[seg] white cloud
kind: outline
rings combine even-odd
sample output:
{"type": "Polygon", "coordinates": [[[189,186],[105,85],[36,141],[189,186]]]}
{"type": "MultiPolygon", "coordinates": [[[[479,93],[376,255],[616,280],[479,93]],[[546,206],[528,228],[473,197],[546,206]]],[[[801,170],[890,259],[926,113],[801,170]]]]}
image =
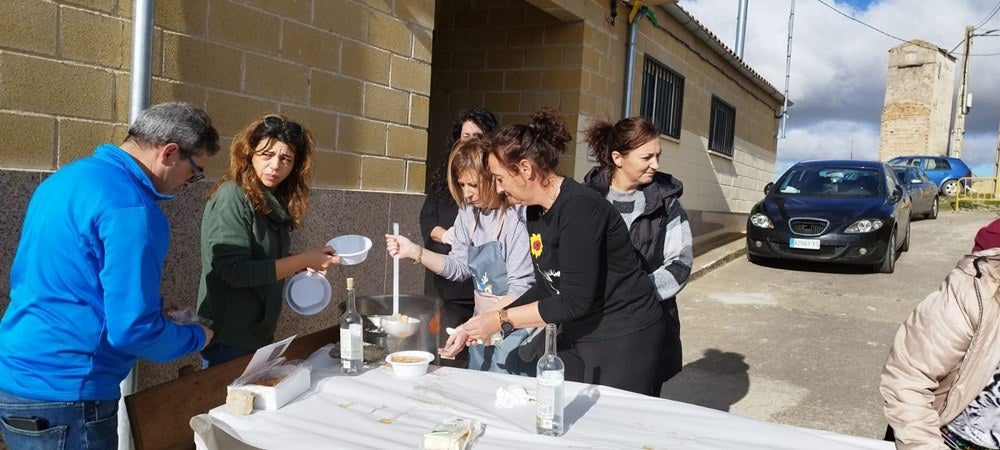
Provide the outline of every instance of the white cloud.
{"type": "MultiPolygon", "coordinates": [[[[879,122],[883,104],[888,51],[902,42],[843,16],[817,0],[796,0],[795,4],[789,98],[793,102],[785,138],[778,141],[779,170],[794,161],[813,158],[850,157],[850,142],[854,142],[854,158],[876,158],[879,138],[879,122]]],[[[822,0],[839,10],[888,34],[904,39],[922,39],[950,51],[963,40],[965,25],[979,25],[999,3],[995,0],[885,0],[872,2],[867,9],[860,10],[844,1],[822,0]]],[[[985,56],[1000,52],[1000,37],[985,36],[973,38],[969,89],[973,94],[973,107],[967,118],[963,157],[979,175],[991,175],[997,141],[997,129],[1000,118],[1000,90],[993,89],[992,82],[1000,78],[1000,56],[985,56]]],[[[750,0],[743,59],[780,91],[784,91],[787,36],[791,0],[750,0]]],[[[728,46],[734,47],[738,1],[734,0],[681,0],[679,5],[714,33],[728,46]]],[[[978,28],[977,34],[1000,27],[1000,13],[978,28]]],[[[960,45],[956,52],[956,87],[962,61],[960,45]]]]}

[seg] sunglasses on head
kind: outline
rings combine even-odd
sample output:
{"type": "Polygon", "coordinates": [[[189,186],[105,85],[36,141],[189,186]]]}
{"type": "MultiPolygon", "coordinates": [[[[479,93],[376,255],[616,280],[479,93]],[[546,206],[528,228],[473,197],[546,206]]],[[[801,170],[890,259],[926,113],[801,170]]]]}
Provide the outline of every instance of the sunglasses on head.
{"type": "Polygon", "coordinates": [[[264,130],[269,134],[279,134],[283,131],[290,140],[298,141],[302,138],[303,130],[301,126],[297,123],[292,121],[287,121],[277,116],[268,116],[263,119],[264,130]]]}

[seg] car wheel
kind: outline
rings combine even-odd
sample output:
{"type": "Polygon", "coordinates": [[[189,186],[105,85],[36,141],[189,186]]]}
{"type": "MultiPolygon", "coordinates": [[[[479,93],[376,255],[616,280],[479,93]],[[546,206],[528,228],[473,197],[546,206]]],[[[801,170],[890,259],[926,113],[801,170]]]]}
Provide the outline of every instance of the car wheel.
{"type": "Polygon", "coordinates": [[[881,263],[876,266],[879,273],[893,273],[894,269],[896,253],[896,235],[894,231],[891,235],[885,252],[884,259],[881,263]]]}
{"type": "Polygon", "coordinates": [[[935,194],[934,199],[934,200],[931,201],[931,211],[923,216],[929,219],[937,219],[937,207],[938,209],[937,202],[938,198],[935,194]]]}
{"type": "Polygon", "coordinates": [[[910,231],[911,233],[910,223],[908,222],[906,233],[904,240],[899,250],[901,252],[905,252],[909,250],[910,242],[910,231]]]}
{"type": "Polygon", "coordinates": [[[952,197],[958,194],[960,189],[960,186],[957,180],[947,180],[941,187],[941,193],[948,197],[952,197]]]}

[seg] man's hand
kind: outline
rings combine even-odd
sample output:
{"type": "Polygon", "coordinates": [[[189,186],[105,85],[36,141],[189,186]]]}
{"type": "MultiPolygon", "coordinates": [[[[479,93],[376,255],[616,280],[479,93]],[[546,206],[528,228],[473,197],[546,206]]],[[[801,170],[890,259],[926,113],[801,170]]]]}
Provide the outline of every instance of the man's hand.
{"type": "Polygon", "coordinates": [[[209,344],[212,340],[214,336],[214,332],[209,328],[204,325],[199,324],[202,328],[204,332],[206,337],[205,341],[205,345],[200,349],[202,350],[209,345],[209,344]]]}

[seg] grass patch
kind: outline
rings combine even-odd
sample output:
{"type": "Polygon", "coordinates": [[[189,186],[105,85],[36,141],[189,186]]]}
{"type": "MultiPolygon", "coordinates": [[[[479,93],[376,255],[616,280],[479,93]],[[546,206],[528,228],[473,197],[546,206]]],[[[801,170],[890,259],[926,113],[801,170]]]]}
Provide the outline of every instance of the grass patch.
{"type": "MultiPolygon", "coordinates": [[[[957,211],[1000,211],[1000,199],[959,199],[957,211]]],[[[956,203],[954,198],[939,198],[939,209],[956,211],[956,203]]]]}

